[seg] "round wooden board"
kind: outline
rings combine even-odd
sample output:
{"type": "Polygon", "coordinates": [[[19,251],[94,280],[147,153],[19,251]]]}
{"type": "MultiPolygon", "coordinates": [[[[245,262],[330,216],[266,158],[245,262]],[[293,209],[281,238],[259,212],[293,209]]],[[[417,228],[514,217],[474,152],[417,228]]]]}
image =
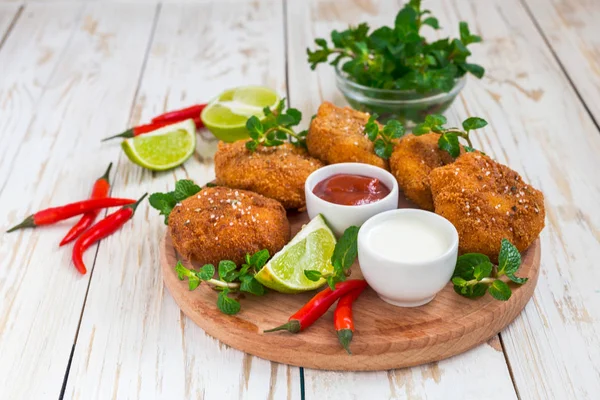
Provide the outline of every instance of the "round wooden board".
{"type": "MultiPolygon", "coordinates": [[[[540,264],[540,244],[538,238],[523,255],[523,263],[517,275],[530,278],[528,282],[520,287],[511,283],[512,295],[508,302],[497,301],[487,294],[475,301],[455,294],[451,282],[427,305],[414,308],[400,308],[384,303],[369,287],[356,302],[354,309],[356,330],[351,346],[354,355],[350,356],[339,346],[332,322],[333,308],[307,330],[299,334],[280,332],[263,334],[263,330],[282,324],[313,296],[314,292],[295,295],[289,295],[271,292],[264,296],[241,295],[242,311],[234,316],[224,315],[216,307],[216,292],[203,284],[194,291],[189,291],[187,281],[180,281],[174,270],[178,258],[167,231],[161,245],[161,262],[165,284],[183,312],[210,335],[239,350],[272,361],[303,367],[330,370],[353,371],[386,370],[417,365],[444,359],[463,352],[486,341],[507,326],[521,311],[532,295],[538,279],[540,264]]],[[[292,236],[308,221],[307,213],[289,213],[292,236]]],[[[352,278],[363,278],[357,262],[352,268],[352,278]]]]}

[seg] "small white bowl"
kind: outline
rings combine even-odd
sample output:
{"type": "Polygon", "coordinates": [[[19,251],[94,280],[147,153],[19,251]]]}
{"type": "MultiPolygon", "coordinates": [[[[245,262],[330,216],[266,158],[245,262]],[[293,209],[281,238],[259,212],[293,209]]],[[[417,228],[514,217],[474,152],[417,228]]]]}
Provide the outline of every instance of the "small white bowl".
{"type": "Polygon", "coordinates": [[[335,234],[339,236],[350,226],[360,226],[371,217],[382,212],[398,208],[398,185],[394,176],[384,169],[367,164],[359,163],[340,163],[326,166],[319,169],[310,174],[305,183],[305,195],[308,215],[312,219],[319,214],[323,215],[335,234]],[[336,174],[351,174],[377,178],[390,189],[390,193],[384,198],[373,203],[354,206],[340,205],[323,200],[313,193],[314,187],[323,180],[336,174]]]}
{"type": "Polygon", "coordinates": [[[417,209],[399,209],[379,214],[365,222],[358,233],[358,255],[360,267],[365,279],[381,299],[393,305],[404,307],[414,307],[426,304],[432,300],[438,292],[442,290],[450,280],[456,265],[459,239],[457,230],[450,221],[435,213],[417,209]],[[441,234],[447,244],[447,250],[437,257],[424,261],[404,261],[400,259],[391,259],[374,250],[371,241],[370,235],[382,223],[394,218],[407,221],[416,218],[430,226],[441,234]]]}

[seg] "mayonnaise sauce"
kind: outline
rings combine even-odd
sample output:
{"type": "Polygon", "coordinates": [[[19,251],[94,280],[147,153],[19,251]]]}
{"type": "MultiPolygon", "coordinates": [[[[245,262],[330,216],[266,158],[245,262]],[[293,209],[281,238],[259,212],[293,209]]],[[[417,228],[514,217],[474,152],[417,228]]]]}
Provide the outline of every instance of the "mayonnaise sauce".
{"type": "Polygon", "coordinates": [[[437,232],[434,227],[429,225],[425,222],[418,218],[409,218],[403,216],[401,217],[392,217],[388,220],[380,223],[371,230],[369,237],[369,244],[373,251],[388,259],[406,262],[419,262],[428,261],[437,258],[445,253],[449,249],[450,245],[442,232],[437,232]]]}

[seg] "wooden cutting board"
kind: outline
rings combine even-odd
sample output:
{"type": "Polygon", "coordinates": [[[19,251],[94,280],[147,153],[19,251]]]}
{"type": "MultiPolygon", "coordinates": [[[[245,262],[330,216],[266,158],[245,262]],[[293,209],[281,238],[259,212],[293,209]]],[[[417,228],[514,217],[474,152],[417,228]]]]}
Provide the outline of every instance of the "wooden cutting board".
{"type": "MultiPolygon", "coordinates": [[[[183,312],[210,335],[239,350],[269,360],[292,365],[318,369],[352,371],[385,370],[422,364],[444,359],[463,352],[486,341],[507,326],[521,311],[532,295],[538,279],[540,264],[540,247],[539,238],[523,255],[523,263],[517,275],[530,278],[523,286],[511,285],[513,295],[507,302],[497,301],[487,294],[481,298],[473,300],[462,297],[455,293],[450,282],[429,304],[415,308],[399,308],[384,302],[368,287],[356,302],[354,309],[356,331],[351,345],[352,355],[348,355],[339,345],[333,326],[333,307],[310,328],[298,335],[285,332],[261,333],[266,329],[281,325],[313,296],[315,292],[293,295],[271,292],[261,298],[243,293],[240,298],[241,312],[233,316],[223,314],[216,307],[217,292],[202,284],[194,291],[189,291],[187,281],[180,281],[174,270],[178,258],[167,230],[161,245],[161,264],[165,284],[183,312]]],[[[308,221],[307,213],[289,213],[292,236],[308,221]]],[[[352,278],[362,278],[359,266],[357,262],[352,268],[352,278]]]]}

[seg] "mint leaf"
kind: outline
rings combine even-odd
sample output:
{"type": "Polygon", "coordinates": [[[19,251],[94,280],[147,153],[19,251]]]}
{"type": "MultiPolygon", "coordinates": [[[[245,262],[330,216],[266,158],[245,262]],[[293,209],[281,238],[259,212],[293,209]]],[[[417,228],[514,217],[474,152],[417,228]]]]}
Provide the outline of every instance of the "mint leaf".
{"type": "Polygon", "coordinates": [[[220,279],[226,282],[231,282],[237,278],[236,272],[237,267],[235,263],[229,260],[223,260],[219,262],[218,269],[218,274],[220,279]]]}
{"type": "Polygon", "coordinates": [[[293,122],[289,126],[294,126],[298,125],[301,121],[302,117],[302,113],[298,110],[294,108],[289,108],[286,112],[287,115],[292,118],[293,122]]]}
{"type": "Polygon", "coordinates": [[[195,289],[199,286],[200,282],[199,278],[195,275],[194,271],[187,269],[179,260],[175,268],[175,269],[179,279],[181,280],[188,279],[188,284],[190,292],[195,289]]]}
{"type": "Polygon", "coordinates": [[[428,25],[437,30],[438,29],[440,28],[437,18],[433,17],[428,17],[421,23],[424,25],[428,25]]]}
{"type": "Polygon", "coordinates": [[[462,287],[467,285],[467,281],[464,279],[458,276],[456,276],[451,279],[452,283],[456,286],[462,287]]]}
{"type": "Polygon", "coordinates": [[[447,119],[442,115],[438,114],[430,114],[425,117],[425,123],[430,127],[436,126],[443,125],[447,123],[447,119]]]}
{"type": "Polygon", "coordinates": [[[413,135],[418,136],[432,132],[430,126],[425,123],[420,123],[422,124],[417,124],[413,129],[412,131],[413,135]]]}
{"type": "Polygon", "coordinates": [[[315,282],[320,280],[322,277],[322,275],[320,271],[314,270],[304,270],[304,274],[306,278],[310,280],[315,282]]]}
{"type": "Polygon", "coordinates": [[[262,124],[259,119],[255,116],[251,116],[247,121],[246,124],[246,128],[248,132],[250,137],[255,140],[258,140],[260,135],[264,132],[262,124]]]}
{"type": "Polygon", "coordinates": [[[174,196],[172,191],[168,193],[154,193],[150,195],[149,200],[150,205],[155,209],[159,210],[160,214],[165,216],[164,221],[165,225],[168,224],[168,218],[173,208],[176,206],[177,202],[174,196]]]}
{"type": "Polygon", "coordinates": [[[253,152],[257,149],[258,143],[255,141],[250,140],[252,141],[247,141],[245,144],[246,149],[250,151],[251,152],[253,152]]]}
{"type": "Polygon", "coordinates": [[[489,277],[492,272],[493,266],[494,265],[490,262],[482,262],[484,263],[477,264],[474,268],[473,274],[475,279],[480,282],[483,278],[489,277]]]}
{"type": "Polygon", "coordinates": [[[476,298],[485,295],[487,288],[488,290],[488,285],[483,283],[477,283],[473,285],[458,286],[455,283],[454,288],[455,292],[465,297],[472,298],[476,298]]]}
{"type": "Polygon", "coordinates": [[[405,132],[404,126],[398,121],[396,120],[389,120],[383,128],[383,135],[388,138],[393,139],[400,138],[405,132]]]}
{"type": "Polygon", "coordinates": [[[200,280],[205,281],[209,280],[213,278],[215,273],[215,269],[214,265],[210,264],[205,264],[196,274],[200,280]]]}
{"type": "Polygon", "coordinates": [[[391,154],[388,154],[388,148],[385,142],[381,139],[377,139],[374,143],[374,151],[377,156],[384,159],[388,159],[391,154]]]}
{"type": "Polygon", "coordinates": [[[196,194],[201,191],[201,187],[197,185],[191,180],[186,180],[184,179],[176,181],[175,190],[173,193],[174,199],[175,197],[176,202],[180,202],[196,194]]]}
{"type": "Polygon", "coordinates": [[[269,252],[266,248],[257,252],[251,256],[248,260],[248,264],[255,268],[256,271],[260,270],[266,263],[270,256],[269,252]]]}
{"type": "Polygon", "coordinates": [[[475,76],[480,79],[484,76],[485,72],[485,69],[481,66],[477,64],[467,63],[463,63],[459,65],[460,68],[474,75],[475,76]]]}
{"type": "Polygon", "coordinates": [[[458,257],[455,269],[452,277],[460,277],[466,280],[470,280],[475,279],[475,267],[483,263],[491,263],[489,257],[482,254],[476,253],[468,253],[458,257]]]}
{"type": "Polygon", "coordinates": [[[502,239],[500,252],[498,258],[498,276],[501,276],[505,274],[514,274],[519,268],[521,264],[521,255],[517,248],[513,245],[506,239],[502,239]]]}
{"type": "Polygon", "coordinates": [[[355,261],[358,254],[357,243],[357,239],[359,227],[355,226],[350,226],[345,230],[340,238],[337,242],[331,259],[332,265],[339,264],[342,270],[345,271],[349,269],[355,261]]]}
{"type": "Polygon", "coordinates": [[[293,124],[295,121],[295,120],[292,116],[285,114],[281,114],[277,116],[276,119],[277,124],[281,125],[286,126],[293,124]]]}
{"type": "Polygon", "coordinates": [[[233,315],[239,312],[241,307],[238,301],[228,296],[229,290],[230,289],[226,288],[219,293],[217,300],[217,305],[220,311],[228,315],[233,315]]]}
{"type": "Polygon", "coordinates": [[[460,155],[460,147],[457,135],[454,133],[443,133],[440,137],[438,141],[438,147],[441,149],[447,151],[454,159],[460,155]]]}
{"type": "Polygon", "coordinates": [[[511,290],[506,283],[498,279],[489,286],[488,291],[495,299],[503,301],[507,301],[511,296],[512,293],[511,290]]]}
{"type": "Polygon", "coordinates": [[[465,131],[473,130],[478,129],[485,127],[488,123],[484,119],[476,117],[470,117],[463,121],[462,125],[465,131]]]}
{"type": "Polygon", "coordinates": [[[265,290],[264,286],[257,281],[253,276],[248,275],[240,276],[240,291],[250,293],[257,296],[261,296],[265,294],[265,290]]]}

